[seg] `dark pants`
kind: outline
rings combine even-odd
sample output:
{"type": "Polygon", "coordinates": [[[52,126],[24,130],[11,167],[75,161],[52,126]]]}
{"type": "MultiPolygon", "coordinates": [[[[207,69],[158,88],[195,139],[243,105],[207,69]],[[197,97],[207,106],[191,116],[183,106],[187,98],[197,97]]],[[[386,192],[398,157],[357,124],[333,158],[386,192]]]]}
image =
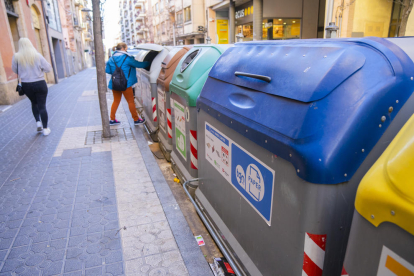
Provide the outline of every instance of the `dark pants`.
{"type": "Polygon", "coordinates": [[[32,105],[32,111],[36,121],[42,120],[43,128],[47,128],[48,120],[48,116],[46,108],[46,101],[48,92],[48,88],[46,83],[43,79],[42,81],[32,82],[28,83],[22,82],[22,87],[25,94],[30,100],[32,105]]]}

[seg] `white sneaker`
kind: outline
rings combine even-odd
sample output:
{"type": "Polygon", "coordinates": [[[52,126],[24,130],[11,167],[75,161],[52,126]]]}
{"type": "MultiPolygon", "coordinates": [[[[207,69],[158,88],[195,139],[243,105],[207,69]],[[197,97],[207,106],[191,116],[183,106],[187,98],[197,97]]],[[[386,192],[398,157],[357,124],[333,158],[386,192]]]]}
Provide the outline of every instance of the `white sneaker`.
{"type": "Polygon", "coordinates": [[[51,132],[50,128],[46,128],[44,129],[43,130],[43,134],[44,136],[48,136],[51,132]]]}
{"type": "Polygon", "coordinates": [[[40,132],[43,130],[42,124],[41,121],[38,121],[36,122],[37,126],[37,131],[40,132]]]}

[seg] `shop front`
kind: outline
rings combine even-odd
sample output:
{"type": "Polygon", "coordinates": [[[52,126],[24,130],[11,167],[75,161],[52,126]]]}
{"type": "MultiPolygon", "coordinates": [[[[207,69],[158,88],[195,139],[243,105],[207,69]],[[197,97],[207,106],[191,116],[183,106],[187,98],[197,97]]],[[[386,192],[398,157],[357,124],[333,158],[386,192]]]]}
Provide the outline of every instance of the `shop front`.
{"type": "MultiPolygon", "coordinates": [[[[298,39],[301,38],[301,18],[296,18],[276,17],[276,13],[272,16],[272,11],[269,11],[268,14],[273,17],[265,18],[264,17],[262,25],[263,31],[262,39],[265,40],[298,39]]],[[[253,5],[253,1],[252,1],[236,7],[235,17],[236,25],[236,41],[240,42],[245,41],[253,41],[253,16],[254,12],[253,5]]]]}

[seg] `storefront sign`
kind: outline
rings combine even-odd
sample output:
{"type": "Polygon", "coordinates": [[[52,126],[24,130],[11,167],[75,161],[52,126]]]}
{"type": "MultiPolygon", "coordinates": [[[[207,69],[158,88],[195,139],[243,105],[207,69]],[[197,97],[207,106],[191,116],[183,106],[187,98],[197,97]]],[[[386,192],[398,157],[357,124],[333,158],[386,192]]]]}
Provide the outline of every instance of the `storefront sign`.
{"type": "Polygon", "coordinates": [[[235,14],[235,19],[237,19],[242,18],[246,16],[254,14],[253,13],[253,6],[251,5],[252,6],[246,7],[244,8],[236,11],[235,14]]]}
{"type": "Polygon", "coordinates": [[[218,44],[228,44],[228,20],[226,19],[221,19],[217,20],[217,30],[218,40],[218,44]]]}
{"type": "Polygon", "coordinates": [[[253,1],[250,1],[248,2],[236,7],[235,10],[236,10],[235,13],[236,25],[247,24],[245,23],[253,22],[253,1]]]}

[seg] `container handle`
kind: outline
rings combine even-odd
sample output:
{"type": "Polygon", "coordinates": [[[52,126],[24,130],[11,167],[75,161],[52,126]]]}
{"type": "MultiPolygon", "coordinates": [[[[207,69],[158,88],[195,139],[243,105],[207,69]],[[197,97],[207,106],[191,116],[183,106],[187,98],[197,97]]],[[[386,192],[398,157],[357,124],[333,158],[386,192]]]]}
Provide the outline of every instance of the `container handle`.
{"type": "Polygon", "coordinates": [[[257,79],[268,82],[269,84],[271,80],[271,77],[262,75],[254,74],[247,73],[241,72],[236,71],[234,74],[236,75],[234,76],[243,76],[257,79]]]}

